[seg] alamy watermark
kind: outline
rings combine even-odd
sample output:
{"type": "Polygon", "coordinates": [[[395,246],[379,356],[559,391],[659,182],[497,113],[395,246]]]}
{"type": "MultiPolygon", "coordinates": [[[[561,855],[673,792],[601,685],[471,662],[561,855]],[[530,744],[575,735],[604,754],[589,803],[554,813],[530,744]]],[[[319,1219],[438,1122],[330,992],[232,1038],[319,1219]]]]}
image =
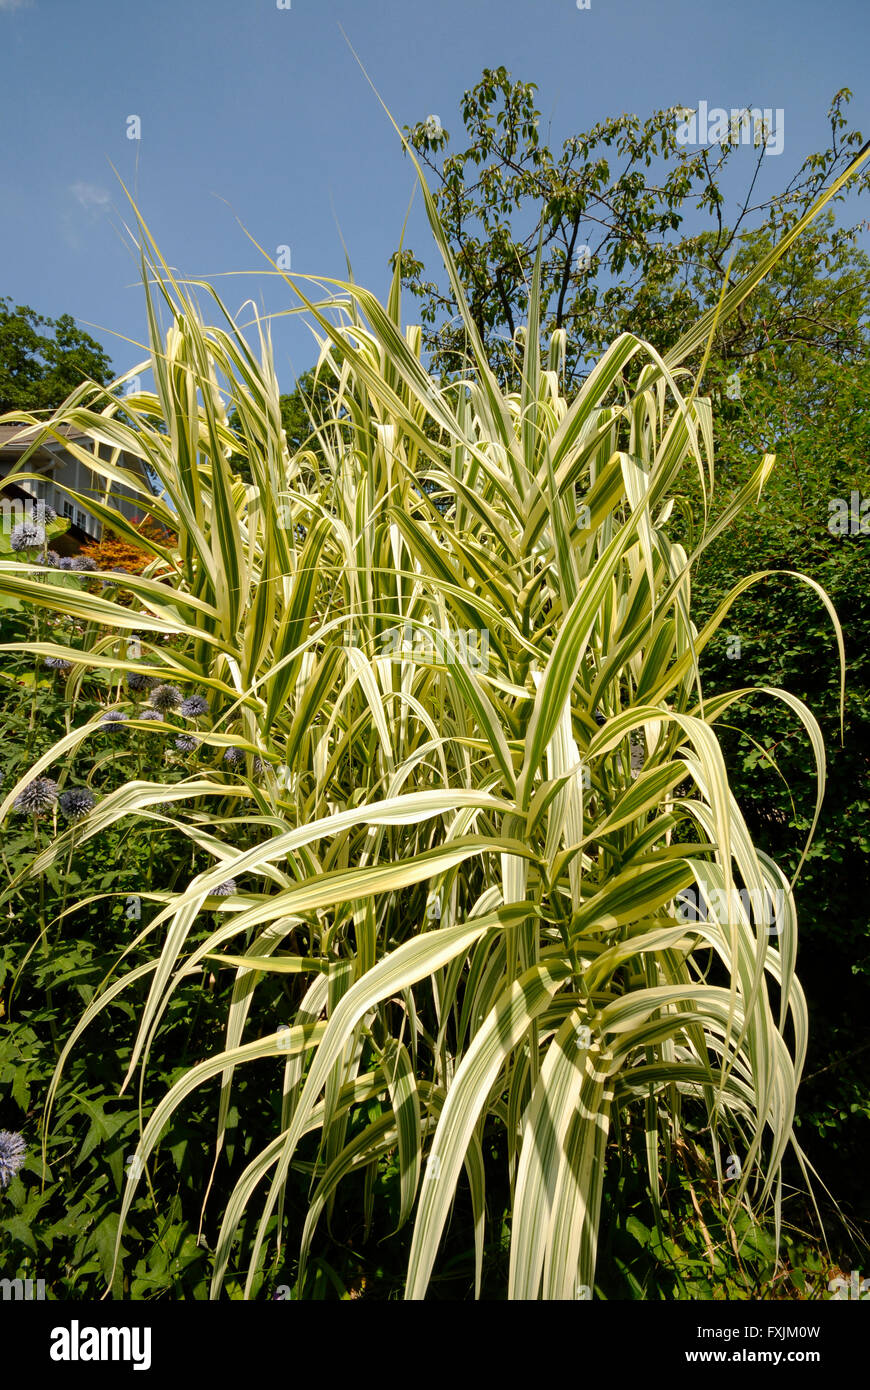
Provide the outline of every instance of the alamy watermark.
{"type": "Polygon", "coordinates": [[[838,1276],[829,1281],[827,1287],[831,1292],[833,1300],[859,1300],[866,1301],[870,1300],[870,1278],[861,1279],[860,1271],[851,1271],[848,1279],[838,1276]]]}
{"type": "Polygon", "coordinates": [[[148,1370],[151,1366],[151,1327],[82,1327],[77,1319],[72,1319],[69,1326],[59,1326],[51,1329],[50,1359],[56,1362],[80,1361],[131,1362],[135,1371],[148,1370]]]}
{"type": "Polygon", "coordinates": [[[851,490],[849,501],[841,498],[834,498],[827,503],[830,515],[827,523],[828,531],[833,535],[870,535],[870,496],[865,497],[857,490],[851,490]]]}
{"type": "Polygon", "coordinates": [[[37,499],[11,498],[4,497],[0,502],[0,529],[8,535],[14,527],[26,522],[44,528],[48,523],[46,502],[37,499]]]}
{"type": "Polygon", "coordinates": [[[46,1285],[43,1279],[35,1280],[31,1278],[1,1278],[0,1283],[0,1298],[4,1301],[41,1301],[46,1299],[46,1285]]]}
{"type": "Polygon", "coordinates": [[[680,114],[683,118],[677,128],[675,135],[676,142],[681,145],[744,144],[757,146],[764,145],[766,152],[776,156],[783,152],[784,138],[784,108],[730,108],[709,108],[706,100],[700,100],[697,111],[680,108],[680,114]]]}
{"type": "Polygon", "coordinates": [[[409,622],[389,629],[381,634],[381,656],[403,656],[409,660],[432,663],[436,661],[449,664],[459,661],[473,670],[486,672],[489,663],[490,635],[487,629],[469,629],[444,632],[423,627],[413,627],[409,622]]]}
{"type": "Polygon", "coordinates": [[[741,909],[752,920],[767,927],[768,935],[778,935],[785,907],[786,895],[784,889],[749,889],[744,887],[739,889],[710,888],[703,894],[692,888],[682,890],[675,899],[677,919],[685,922],[709,920],[712,915],[720,922],[730,920],[738,915],[741,909]]]}

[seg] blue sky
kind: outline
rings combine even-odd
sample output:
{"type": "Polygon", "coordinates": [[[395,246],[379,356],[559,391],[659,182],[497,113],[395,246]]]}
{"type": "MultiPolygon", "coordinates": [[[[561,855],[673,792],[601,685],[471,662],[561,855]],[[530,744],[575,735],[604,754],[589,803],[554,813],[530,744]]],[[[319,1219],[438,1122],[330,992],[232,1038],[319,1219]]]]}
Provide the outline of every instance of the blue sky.
{"type": "MultiPolygon", "coordinates": [[[[234,312],[252,295],[271,312],[290,307],[293,297],[281,282],[260,277],[264,264],[237,219],[270,251],[289,245],[293,271],[345,278],[341,230],[358,280],[382,295],[414,183],[412,167],[342,35],[346,34],[400,126],[437,114],[445,127],[460,134],[459,102],[484,68],[505,65],[515,78],[538,83],[538,103],[556,141],[609,116],[676,105],[783,108],[785,137],[782,155],[766,157],[763,185],[771,193],[784,186],[810,152],[825,147],[827,107],[837,89],[851,87],[850,123],[870,135],[866,70],[870,25],[869,0],[621,0],[591,0],[591,9],[579,11],[575,0],[291,0],[291,9],[278,9],[278,0],[0,0],[0,49],[5,57],[0,97],[2,217],[0,221],[0,292],[51,317],[69,312],[105,344],[119,373],[134,366],[145,330],[138,268],[122,226],[127,204],[110,164],[131,188],[167,260],[184,275],[211,278],[230,271],[258,273],[214,281],[234,312]],[[131,114],[141,119],[141,141],[126,138],[131,114]]],[[[273,332],[282,389],[314,360],[313,339],[297,318],[277,320],[273,332]]],[[[407,244],[437,265],[418,199],[407,244]]],[[[748,180],[754,152],[740,148],[739,154],[748,180]]]]}

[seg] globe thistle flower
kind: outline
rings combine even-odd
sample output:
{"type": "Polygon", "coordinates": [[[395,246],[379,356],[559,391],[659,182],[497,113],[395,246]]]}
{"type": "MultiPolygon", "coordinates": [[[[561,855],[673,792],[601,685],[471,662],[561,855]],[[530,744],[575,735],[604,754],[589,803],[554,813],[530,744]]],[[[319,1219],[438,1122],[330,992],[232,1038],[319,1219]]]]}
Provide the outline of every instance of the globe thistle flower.
{"type": "Polygon", "coordinates": [[[45,545],[46,537],[44,527],[33,522],[23,522],[13,527],[10,537],[10,544],[13,551],[19,552],[39,548],[45,545]]]}
{"type": "Polygon", "coordinates": [[[195,750],[199,744],[199,740],[193,736],[181,734],[174,740],[176,748],[185,753],[191,752],[195,750]]]}
{"type": "Polygon", "coordinates": [[[64,673],[69,671],[72,666],[71,662],[62,658],[49,656],[44,659],[44,665],[49,669],[64,673]]]}
{"type": "Polygon", "coordinates": [[[237,767],[243,765],[245,760],[245,756],[243,752],[236,747],[232,746],[227,748],[223,756],[225,762],[231,767],[237,767]]]}
{"type": "Polygon", "coordinates": [[[137,713],[136,717],[141,720],[156,721],[163,721],[163,715],[157,710],[146,708],[137,713]]]}
{"type": "Polygon", "coordinates": [[[98,567],[97,563],[92,557],[84,555],[76,555],[72,560],[70,567],[73,571],[91,572],[96,571],[98,567]]]}
{"type": "Polygon", "coordinates": [[[61,793],[58,799],[60,810],[66,819],[76,821],[84,817],[92,810],[96,803],[94,795],[86,788],[71,788],[61,793]]]}
{"type": "Polygon", "coordinates": [[[237,892],[237,885],[235,879],[228,879],[216,887],[213,891],[213,896],[224,897],[231,896],[237,892]]]}
{"type": "Polygon", "coordinates": [[[252,768],[255,775],[261,775],[265,772],[266,765],[265,761],[257,754],[253,759],[252,768]]]}
{"type": "Polygon", "coordinates": [[[63,571],[70,571],[73,567],[73,562],[72,557],[64,556],[59,559],[58,568],[63,571]]]}
{"type": "Polygon", "coordinates": [[[0,1186],[6,1188],[11,1180],[15,1176],[22,1166],[26,1152],[26,1145],[22,1137],[19,1133],[3,1130],[0,1133],[0,1186]]]}
{"type": "Polygon", "coordinates": [[[44,564],[53,568],[59,568],[61,558],[56,550],[49,549],[46,553],[43,559],[44,564]]]}
{"type": "Polygon", "coordinates": [[[182,696],[180,691],[174,684],[160,683],[154,687],[151,693],[151,704],[163,714],[175,709],[182,701],[182,696]]]}
{"type": "Polygon", "coordinates": [[[47,778],[36,778],[20,791],[13,804],[15,810],[32,815],[43,814],[54,806],[57,800],[57,782],[47,778]]]}
{"type": "Polygon", "coordinates": [[[141,673],[129,672],[126,676],[126,683],[129,690],[135,692],[143,692],[148,690],[152,683],[153,678],[141,673]]]}
{"type": "MultiPolygon", "coordinates": [[[[103,590],[117,590],[121,581],[117,579],[103,579],[101,586],[103,590]]],[[[117,567],[109,567],[109,573],[113,573],[117,575],[127,575],[128,571],[117,567]]],[[[101,566],[105,569],[107,567],[101,566]]]]}
{"type": "Polygon", "coordinates": [[[209,709],[209,703],[203,696],[196,694],[183,699],[180,709],[180,712],[184,717],[193,719],[198,718],[208,713],[209,709]]]}
{"type": "Polygon", "coordinates": [[[126,712],[114,709],[105,711],[102,716],[101,721],[104,724],[115,724],[127,721],[129,716],[126,712]]]}

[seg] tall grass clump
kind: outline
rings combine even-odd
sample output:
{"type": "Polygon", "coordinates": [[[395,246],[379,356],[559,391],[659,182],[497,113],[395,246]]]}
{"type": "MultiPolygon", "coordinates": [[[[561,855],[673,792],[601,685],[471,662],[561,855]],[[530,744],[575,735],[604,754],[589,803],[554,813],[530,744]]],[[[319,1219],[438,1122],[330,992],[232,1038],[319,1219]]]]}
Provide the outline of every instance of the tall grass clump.
{"type": "MultiPolygon", "coordinates": [[[[182,1076],[143,1119],[135,1163],[129,1166],[118,1235],[168,1121],[196,1088],[217,1083],[214,1150],[203,1170],[203,1217],[213,1224],[212,1297],[238,1267],[250,1295],[278,1242],[298,1264],[299,1283],[338,1192],[395,1155],[399,1227],[412,1223],[406,1297],[425,1296],[464,1169],[478,1293],[483,1279],[487,1184],[509,1182],[509,1298],[568,1299],[594,1287],[602,1196],[630,1123],[642,1132],[651,1212],[659,1211],[663,1172],[684,1131],[697,1136],[715,1168],[725,1220],[742,1211],[780,1225],[783,1159],[790,1143],[807,1035],[806,999],[797,979],[795,886],[752,839],[730,788],[716,725],[748,698],[783,700],[804,728],[823,797],[825,753],[813,714],[783,689],[740,689],[704,700],[698,662],[742,591],[765,575],[746,575],[700,632],[692,620],[692,569],[717,533],[757,500],[775,461],[769,454],[714,526],[687,511],[681,488],[687,471],[714,488],[714,417],[685,361],[704,350],[717,317],[732,313],[848,175],[666,356],[627,332],[610,346],[572,401],[560,392],[564,332],[541,349],[538,275],[520,337],[521,391],[504,395],[491,371],[425,185],[427,210],[466,323],[468,375],[440,386],[422,365],[420,328],[401,326],[398,270],[385,306],[358,285],[283,274],[318,336],[323,377],[334,374],[333,406],[294,456],[287,449],[267,329],[254,315],[254,348],[211,286],[176,280],[140,221],[150,343],[151,392],[83,385],[47,423],[34,421],[34,439],[74,424],[92,445],[66,444],[106,481],[103,501],[86,500],[116,536],[150,552],[141,575],[88,573],[60,592],[55,570],[13,557],[0,563],[0,592],[82,622],[84,648],[41,639],[28,650],[72,664],[69,684],[105,667],[138,676],[113,739],[162,738],[191,756],[190,774],[171,784],[136,779],[109,793],[33,858],[34,875],[121,818],[184,836],[213,865],[173,892],[161,887],[159,856],[141,897],[154,911],[67,1038],[48,1100],[47,1127],[66,1059],[101,1010],[126,999],[138,1010],[126,1083],[142,1077],[178,985],[208,964],[227,991],[224,1041],[182,1076]],[[251,1065],[276,1096],[274,1137],[246,1162],[220,1212],[209,1210],[209,1191],[226,1158],[231,1108],[251,1098],[241,1083],[251,1065]],[[176,544],[134,532],[111,498],[122,483],[176,544]],[[285,1201],[291,1172],[310,1181],[304,1220],[285,1201]],[[507,1170],[495,1176],[482,1139],[497,1130],[507,1170]],[[137,459],[158,481],[158,496],[121,459],[137,459]],[[206,326],[201,299],[211,302],[219,326],[206,326]]],[[[98,719],[73,729],[6,793],[2,818],[28,781],[56,769],[101,726],[98,719]]]]}

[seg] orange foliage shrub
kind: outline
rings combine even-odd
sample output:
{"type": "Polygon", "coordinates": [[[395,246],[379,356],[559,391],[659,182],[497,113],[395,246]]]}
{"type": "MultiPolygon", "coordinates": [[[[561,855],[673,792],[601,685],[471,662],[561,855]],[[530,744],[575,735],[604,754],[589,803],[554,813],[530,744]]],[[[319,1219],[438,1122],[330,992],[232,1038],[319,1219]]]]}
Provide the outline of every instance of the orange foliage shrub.
{"type": "MultiPolygon", "coordinates": [[[[121,569],[132,574],[140,574],[155,556],[151,551],[137,546],[125,538],[119,537],[107,530],[99,541],[90,542],[83,546],[81,553],[94,559],[101,570],[121,569]]],[[[163,547],[172,546],[177,538],[162,525],[149,516],[134,526],[143,538],[152,540],[163,547]]]]}

